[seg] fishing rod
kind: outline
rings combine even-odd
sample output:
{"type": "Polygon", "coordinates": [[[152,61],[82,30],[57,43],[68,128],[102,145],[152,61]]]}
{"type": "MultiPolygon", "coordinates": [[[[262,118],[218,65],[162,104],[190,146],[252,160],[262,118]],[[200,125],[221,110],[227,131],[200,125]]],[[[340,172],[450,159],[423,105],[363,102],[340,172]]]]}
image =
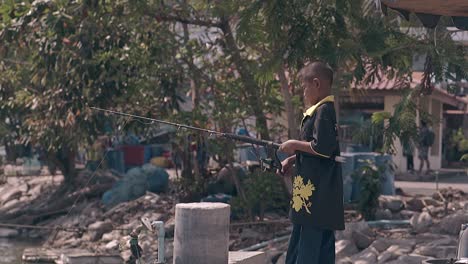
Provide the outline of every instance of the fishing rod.
{"type": "MultiPolygon", "coordinates": [[[[278,169],[280,172],[282,168],[281,161],[278,156],[277,152],[281,144],[276,143],[272,141],[269,141],[257,139],[246,136],[238,135],[230,133],[226,133],[213,130],[205,129],[188,125],[180,124],[167,121],[150,118],[127,113],[121,112],[95,107],[90,107],[91,109],[112,114],[124,116],[143,120],[150,121],[153,123],[159,123],[174,126],[179,128],[183,128],[205,133],[209,134],[211,136],[216,136],[238,141],[266,147],[267,149],[271,149],[274,153],[275,158],[271,159],[260,159],[260,164],[262,168],[266,168],[268,170],[278,169]]],[[[336,156],[333,160],[341,163],[345,161],[345,157],[336,156]]]]}
{"type": "Polygon", "coordinates": [[[179,128],[183,128],[205,133],[209,134],[211,136],[221,137],[242,142],[249,143],[255,145],[263,146],[274,151],[274,159],[260,159],[260,163],[261,167],[269,170],[278,169],[280,172],[282,168],[281,162],[277,154],[277,152],[281,144],[275,143],[275,142],[257,139],[246,136],[238,135],[230,133],[226,133],[213,130],[205,129],[188,125],[180,124],[167,121],[150,118],[127,113],[121,112],[95,107],[90,107],[91,109],[103,112],[144,120],[149,121],[153,123],[159,123],[174,126],[179,128]]]}

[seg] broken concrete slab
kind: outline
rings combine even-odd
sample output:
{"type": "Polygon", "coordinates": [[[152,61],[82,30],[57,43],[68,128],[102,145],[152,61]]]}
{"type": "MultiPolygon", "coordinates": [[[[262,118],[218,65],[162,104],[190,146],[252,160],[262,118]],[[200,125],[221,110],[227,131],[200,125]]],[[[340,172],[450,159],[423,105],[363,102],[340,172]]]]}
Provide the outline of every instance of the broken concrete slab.
{"type": "Polygon", "coordinates": [[[266,262],[266,255],[264,252],[258,251],[245,252],[243,251],[230,251],[229,254],[229,259],[228,264],[265,264],[266,262]]]}
{"type": "Polygon", "coordinates": [[[65,254],[62,254],[60,259],[62,263],[63,264],[119,264],[123,263],[123,260],[120,255],[114,254],[103,254],[83,253],[69,253],[65,254]]]}
{"type": "Polygon", "coordinates": [[[47,264],[49,263],[54,264],[58,261],[60,261],[61,254],[74,252],[75,253],[89,253],[88,251],[79,249],[67,249],[61,250],[57,249],[37,248],[27,248],[23,250],[22,259],[23,263],[43,263],[47,264]]]}

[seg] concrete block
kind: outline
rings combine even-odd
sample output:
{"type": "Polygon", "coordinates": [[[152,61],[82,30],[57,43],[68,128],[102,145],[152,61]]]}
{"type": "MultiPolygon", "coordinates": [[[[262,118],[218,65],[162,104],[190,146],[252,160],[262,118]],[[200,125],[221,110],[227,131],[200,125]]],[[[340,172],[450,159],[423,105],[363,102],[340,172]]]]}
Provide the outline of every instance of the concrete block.
{"type": "Polygon", "coordinates": [[[222,203],[189,203],[185,204],[177,204],[175,218],[174,245],[174,264],[203,264],[207,263],[214,264],[224,264],[228,262],[229,227],[230,215],[230,205],[222,203]]]}
{"type": "Polygon", "coordinates": [[[230,251],[229,254],[229,259],[228,264],[266,264],[267,262],[265,253],[260,251],[250,251],[246,252],[240,251],[230,251]]]}
{"type": "Polygon", "coordinates": [[[64,264],[120,264],[124,262],[120,255],[101,254],[85,253],[70,253],[66,254],[62,254],[61,257],[61,262],[64,264]]]}

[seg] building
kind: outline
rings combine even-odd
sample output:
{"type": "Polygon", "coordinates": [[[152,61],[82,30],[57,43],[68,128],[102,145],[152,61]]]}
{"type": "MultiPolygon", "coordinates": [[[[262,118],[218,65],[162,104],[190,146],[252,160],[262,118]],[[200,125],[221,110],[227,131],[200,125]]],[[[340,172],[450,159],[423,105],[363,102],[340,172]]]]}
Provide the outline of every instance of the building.
{"type": "MultiPolygon", "coordinates": [[[[361,127],[370,122],[370,118],[373,113],[383,111],[393,113],[397,104],[401,101],[403,94],[409,89],[415,89],[421,82],[423,76],[422,72],[413,72],[411,81],[383,77],[368,85],[352,85],[351,89],[342,90],[339,96],[340,110],[341,140],[346,145],[353,142],[353,136],[356,132],[357,127],[361,127]]],[[[418,104],[431,115],[434,121],[432,127],[435,133],[435,139],[433,147],[430,149],[429,158],[431,165],[431,169],[440,169],[444,163],[444,156],[443,149],[445,136],[450,129],[465,128],[468,132],[468,123],[466,118],[459,118],[468,114],[468,100],[464,97],[454,95],[447,92],[441,84],[437,84],[430,95],[420,97],[418,104]]],[[[394,144],[396,152],[393,159],[398,172],[406,172],[406,158],[403,154],[403,149],[400,142],[397,138],[394,144]]],[[[414,156],[414,164],[415,168],[419,168],[419,162],[416,149],[414,156]]],[[[367,147],[369,150],[373,150],[372,139],[367,147]]],[[[419,125],[419,111],[415,123],[419,125]]]]}

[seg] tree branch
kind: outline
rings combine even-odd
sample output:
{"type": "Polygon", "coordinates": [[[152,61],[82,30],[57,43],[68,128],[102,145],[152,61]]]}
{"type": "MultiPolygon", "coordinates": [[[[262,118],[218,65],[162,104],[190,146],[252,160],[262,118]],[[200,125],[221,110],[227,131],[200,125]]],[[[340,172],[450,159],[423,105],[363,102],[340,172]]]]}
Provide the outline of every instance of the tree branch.
{"type": "Polygon", "coordinates": [[[167,14],[160,12],[156,12],[154,13],[150,11],[145,11],[145,15],[152,17],[153,17],[159,21],[174,22],[178,22],[184,24],[190,25],[194,25],[208,27],[213,27],[220,28],[221,26],[221,22],[217,22],[210,20],[204,20],[197,18],[188,18],[175,14],[167,14]]]}

